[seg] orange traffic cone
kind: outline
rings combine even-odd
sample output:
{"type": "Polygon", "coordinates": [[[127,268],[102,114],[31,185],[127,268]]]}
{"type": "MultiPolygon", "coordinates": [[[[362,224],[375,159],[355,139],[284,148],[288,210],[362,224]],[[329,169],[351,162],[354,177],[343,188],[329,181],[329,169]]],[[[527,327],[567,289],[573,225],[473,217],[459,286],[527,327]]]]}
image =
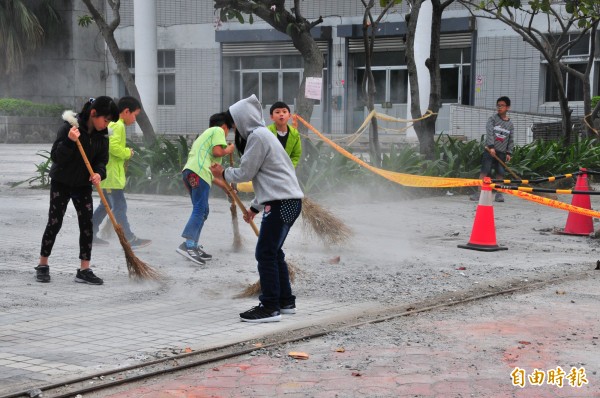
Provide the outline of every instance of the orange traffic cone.
{"type": "MultiPolygon", "coordinates": [[[[589,235],[594,232],[593,221],[592,217],[570,212],[569,212],[565,228],[558,232],[562,234],[577,235],[589,235]]],[[[591,206],[590,195],[580,194],[573,194],[571,205],[591,210],[591,206]]],[[[589,191],[589,186],[585,167],[580,169],[581,173],[576,180],[575,190],[582,191],[589,191]]]]}
{"type": "Polygon", "coordinates": [[[470,241],[465,245],[458,245],[459,248],[469,249],[483,251],[492,251],[507,250],[507,247],[501,247],[497,245],[496,240],[494,216],[492,202],[492,190],[489,185],[491,182],[489,178],[485,178],[484,183],[481,188],[481,192],[479,202],[477,208],[470,241]]]}

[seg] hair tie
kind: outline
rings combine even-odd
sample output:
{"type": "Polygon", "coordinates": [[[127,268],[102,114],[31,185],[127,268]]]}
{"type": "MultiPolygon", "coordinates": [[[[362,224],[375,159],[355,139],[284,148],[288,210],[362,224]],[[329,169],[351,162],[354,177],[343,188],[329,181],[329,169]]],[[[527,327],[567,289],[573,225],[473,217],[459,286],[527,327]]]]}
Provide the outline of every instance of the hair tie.
{"type": "Polygon", "coordinates": [[[89,98],[89,103],[93,103],[95,100],[95,98],[89,98]]]}

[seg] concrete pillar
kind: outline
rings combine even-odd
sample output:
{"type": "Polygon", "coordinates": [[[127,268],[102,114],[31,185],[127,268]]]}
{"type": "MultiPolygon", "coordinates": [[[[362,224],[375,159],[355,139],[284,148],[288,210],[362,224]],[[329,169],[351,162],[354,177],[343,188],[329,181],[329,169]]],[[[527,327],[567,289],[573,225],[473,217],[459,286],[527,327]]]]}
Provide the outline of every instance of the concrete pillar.
{"type": "MultiPolygon", "coordinates": [[[[157,128],[158,110],[158,85],[157,62],[157,31],[156,8],[156,0],[134,0],[135,70],[135,79],[136,85],[140,94],[142,104],[151,122],[155,129],[157,128]]],[[[140,134],[139,126],[135,127],[140,134]]]]}
{"type": "MultiPolygon", "coordinates": [[[[425,113],[428,107],[430,91],[430,80],[429,71],[425,65],[425,61],[430,55],[432,17],[433,10],[431,1],[427,0],[422,3],[419,12],[415,36],[414,54],[417,67],[417,72],[419,88],[419,95],[420,103],[419,103],[421,114],[425,113]]],[[[407,138],[412,138],[416,139],[416,133],[412,128],[407,131],[407,138]]],[[[409,89],[408,102],[408,118],[411,118],[410,107],[411,100],[409,89]]]]}

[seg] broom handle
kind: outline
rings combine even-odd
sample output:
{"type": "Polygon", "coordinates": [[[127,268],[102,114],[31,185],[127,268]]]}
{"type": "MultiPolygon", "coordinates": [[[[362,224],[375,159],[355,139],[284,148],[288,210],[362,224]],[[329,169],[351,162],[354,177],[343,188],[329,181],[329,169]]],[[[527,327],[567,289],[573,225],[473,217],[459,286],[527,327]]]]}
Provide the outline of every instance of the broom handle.
{"type": "Polygon", "coordinates": [[[514,178],[518,180],[522,180],[522,178],[515,174],[495,153],[492,153],[490,149],[486,146],[485,148],[488,153],[498,161],[505,169],[509,171],[509,172],[514,178]]]}
{"type": "MultiPolygon", "coordinates": [[[[235,166],[234,165],[233,153],[230,153],[229,156],[229,162],[231,167],[235,166]]],[[[232,201],[232,206],[236,207],[235,206],[236,203],[234,199],[234,201],[232,201]]],[[[230,185],[233,190],[233,184],[234,183],[230,184],[230,185]]]]}
{"type": "MultiPolygon", "coordinates": [[[[96,185],[96,188],[98,193],[109,217],[115,229],[118,224],[110,208],[101,188],[99,184],[96,185]]],[[[76,141],[77,146],[90,174],[90,176],[94,176],[94,172],[91,166],[83,148],[78,138],[76,141]]]]}
{"type": "MultiPolygon", "coordinates": [[[[241,210],[244,216],[248,217],[248,211],[241,200],[240,200],[238,196],[229,184],[225,183],[224,185],[227,192],[234,200],[235,202],[241,210]]],[[[259,237],[259,231],[253,220],[249,218],[249,223],[251,226],[257,237],[258,235],[259,237]]]]}

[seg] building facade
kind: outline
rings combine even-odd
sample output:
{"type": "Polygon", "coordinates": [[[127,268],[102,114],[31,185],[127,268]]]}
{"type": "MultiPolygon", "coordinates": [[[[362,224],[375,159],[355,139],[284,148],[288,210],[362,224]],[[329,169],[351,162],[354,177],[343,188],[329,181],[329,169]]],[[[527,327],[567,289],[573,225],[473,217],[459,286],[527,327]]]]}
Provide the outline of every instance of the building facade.
{"type": "MultiPolygon", "coordinates": [[[[256,94],[265,108],[265,119],[269,121],[268,108],[274,101],[283,100],[293,108],[303,74],[303,60],[288,36],[277,31],[256,17],[253,23],[220,22],[213,1],[181,0],[122,0],[120,11],[121,22],[116,32],[117,41],[128,62],[131,73],[136,73],[136,63],[156,63],[155,78],[157,87],[155,129],[160,134],[193,134],[203,131],[211,114],[225,109],[232,103],[251,94],[256,94]],[[134,3],[156,8],[156,24],[153,32],[136,30],[134,3]],[[136,57],[136,43],[153,35],[156,43],[156,60],[136,57]]],[[[512,99],[512,111],[539,120],[552,120],[560,117],[560,111],[543,57],[516,33],[502,23],[472,16],[457,2],[444,12],[441,42],[442,105],[438,118],[436,131],[479,138],[485,126],[467,126],[473,121],[485,120],[495,109],[496,98],[505,95],[512,99]],[[463,112],[452,111],[452,105],[473,107],[485,116],[464,119],[463,112]]],[[[331,134],[351,134],[364,121],[366,110],[359,85],[366,69],[361,24],[364,10],[361,0],[349,0],[341,2],[300,1],[303,16],[312,21],[322,16],[323,22],[311,32],[324,57],[322,98],[315,106],[311,121],[321,131],[331,134]]],[[[403,3],[389,11],[379,27],[373,60],[373,71],[377,84],[376,111],[401,119],[410,119],[408,75],[405,58],[405,44],[407,4],[403,3]]],[[[73,6],[72,37],[89,51],[97,50],[95,55],[73,51],[72,73],[86,73],[85,92],[102,92],[118,98],[127,92],[109,53],[96,36],[89,37],[92,26],[85,31],[76,24],[76,16],[87,11],[73,6]],[[96,90],[87,86],[96,74],[96,90]],[[84,39],[93,45],[80,43],[84,39]]],[[[567,89],[575,115],[581,115],[583,107],[581,86],[575,79],[567,77],[567,89]]],[[[567,61],[582,67],[589,57],[588,44],[584,43],[568,53],[567,61]]],[[[597,57],[592,74],[592,95],[600,94],[600,57],[597,57]]],[[[383,122],[381,134],[395,134],[405,125],[383,122]]],[[[527,127],[519,127],[518,142],[524,143],[527,127]]],[[[377,16],[381,9],[375,8],[372,13],[377,16]]],[[[523,126],[527,126],[528,117],[524,116],[523,126]]]]}

